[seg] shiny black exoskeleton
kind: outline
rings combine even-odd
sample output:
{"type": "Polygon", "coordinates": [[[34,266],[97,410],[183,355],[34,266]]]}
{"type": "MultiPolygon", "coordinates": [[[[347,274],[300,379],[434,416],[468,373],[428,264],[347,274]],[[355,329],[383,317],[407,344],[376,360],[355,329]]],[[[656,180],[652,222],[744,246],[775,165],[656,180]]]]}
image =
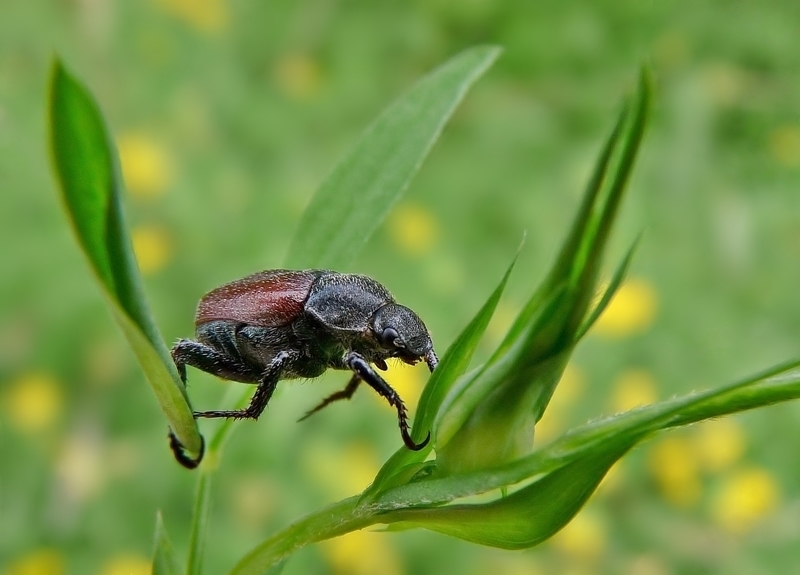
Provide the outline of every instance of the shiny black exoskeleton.
{"type": "MultiPolygon", "coordinates": [[[[199,302],[196,319],[196,340],[181,339],[172,349],[172,355],[182,380],[186,382],[186,364],[225,379],[258,385],[248,408],[236,411],[196,411],[194,417],[258,418],[267,405],[280,379],[317,377],[330,368],[353,371],[353,375],[344,389],[328,397],[305,415],[302,420],[335,401],[350,398],[363,380],[396,408],[401,435],[406,446],[413,450],[422,449],[430,439],[430,432],[421,444],[414,443],[409,433],[406,408],[400,397],[372,366],[387,370],[386,358],[398,358],[411,364],[424,360],[432,372],[438,362],[427,327],[412,310],[397,303],[385,287],[369,277],[323,270],[272,270],[258,273],[222,286],[206,294],[199,302]]],[[[201,460],[188,457],[172,434],[171,445],[177,460],[186,467],[195,468],[201,460]]]]}

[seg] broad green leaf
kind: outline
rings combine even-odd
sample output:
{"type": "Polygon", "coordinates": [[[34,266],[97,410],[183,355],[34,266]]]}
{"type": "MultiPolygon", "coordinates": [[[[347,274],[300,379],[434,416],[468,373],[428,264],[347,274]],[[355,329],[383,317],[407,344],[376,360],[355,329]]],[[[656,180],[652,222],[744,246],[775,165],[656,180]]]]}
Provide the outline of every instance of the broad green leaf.
{"type": "Polygon", "coordinates": [[[156,524],[152,565],[152,575],[182,575],[170,540],[163,524],[163,519],[159,510],[156,517],[156,524]]]}
{"type": "MultiPolygon", "coordinates": [[[[427,383],[420,397],[412,430],[412,436],[416,442],[422,441],[425,434],[433,429],[435,419],[444,400],[458,378],[464,374],[481,339],[492,317],[516,262],[519,249],[497,287],[475,316],[446,351],[427,383]]],[[[373,483],[365,493],[365,497],[369,497],[385,488],[388,480],[394,476],[402,469],[412,472],[419,468],[412,464],[424,461],[431,449],[430,443],[424,450],[412,451],[406,448],[401,448],[386,462],[377,475],[373,483]]]]}
{"type": "Polygon", "coordinates": [[[66,71],[57,59],[52,66],[49,100],[50,148],[64,206],[71,220],[73,228],[115,317],[128,340],[174,432],[188,450],[197,453],[201,446],[201,439],[174,364],[149,310],[124,219],[121,198],[122,188],[115,151],[99,110],[87,89],[66,71]]]}
{"type": "Polygon", "coordinates": [[[201,575],[203,555],[207,538],[210,492],[212,482],[211,477],[212,470],[206,461],[201,469],[196,487],[195,500],[192,516],[192,522],[190,536],[186,575],[201,575]]]}
{"type": "Polygon", "coordinates": [[[342,269],[349,265],[407,187],[457,106],[473,83],[488,69],[501,51],[496,46],[481,46],[466,50],[433,71],[387,108],[367,130],[347,156],[340,162],[318,190],[305,210],[290,244],[286,260],[288,267],[342,269]]]}

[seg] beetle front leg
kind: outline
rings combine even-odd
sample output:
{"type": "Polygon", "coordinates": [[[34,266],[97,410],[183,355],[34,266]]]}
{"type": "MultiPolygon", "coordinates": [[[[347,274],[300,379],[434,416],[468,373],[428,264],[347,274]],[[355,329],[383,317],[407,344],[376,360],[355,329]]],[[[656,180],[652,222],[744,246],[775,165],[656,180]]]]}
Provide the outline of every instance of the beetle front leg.
{"type": "Polygon", "coordinates": [[[260,374],[249,365],[208,345],[190,339],[180,339],[172,349],[171,354],[182,381],[186,384],[186,364],[208,373],[225,379],[247,383],[254,383],[259,381],[260,374]]]}
{"type": "Polygon", "coordinates": [[[256,419],[260,416],[266,407],[277,385],[283,370],[292,357],[291,353],[283,351],[277,354],[261,377],[257,388],[248,407],[242,410],[212,411],[194,412],[195,417],[213,418],[256,419]]]}
{"type": "Polygon", "coordinates": [[[403,441],[408,448],[414,451],[419,451],[427,445],[430,439],[430,431],[422,442],[418,444],[414,442],[409,433],[407,410],[402,400],[397,393],[369,364],[361,355],[355,352],[350,352],[344,356],[344,362],[356,375],[362,379],[389,402],[389,404],[396,408],[398,415],[398,421],[403,441]]]}

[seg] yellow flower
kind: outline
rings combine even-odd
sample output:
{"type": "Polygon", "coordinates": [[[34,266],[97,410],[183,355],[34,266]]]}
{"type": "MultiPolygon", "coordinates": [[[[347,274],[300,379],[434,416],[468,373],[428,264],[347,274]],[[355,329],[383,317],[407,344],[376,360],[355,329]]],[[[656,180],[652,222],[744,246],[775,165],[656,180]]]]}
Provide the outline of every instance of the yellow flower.
{"type": "Polygon", "coordinates": [[[269,518],[275,508],[279,496],[273,484],[265,477],[249,475],[244,477],[238,477],[232,489],[228,490],[231,501],[231,508],[235,516],[237,525],[244,526],[254,531],[263,529],[265,521],[269,518]]]}
{"type": "Polygon", "coordinates": [[[663,495],[669,502],[678,507],[687,508],[697,504],[702,494],[702,489],[695,452],[689,440],[682,436],[675,435],[662,439],[651,448],[648,459],[648,464],[650,471],[663,495]]]}
{"type": "Polygon", "coordinates": [[[599,558],[603,553],[606,547],[606,528],[600,517],[585,507],[559,532],[552,539],[552,545],[564,553],[586,560],[593,560],[599,558]]]}
{"type": "Polygon", "coordinates": [[[34,434],[43,431],[54,424],[61,411],[63,400],[59,384],[51,375],[40,372],[30,372],[22,375],[9,384],[3,395],[3,403],[11,426],[22,433],[34,434]]]}
{"type": "Polygon", "coordinates": [[[226,0],[156,0],[162,9],[192,26],[199,31],[211,34],[221,32],[227,27],[230,19],[226,0]]]}
{"type": "Polygon", "coordinates": [[[39,549],[23,556],[10,564],[5,572],[5,575],[61,575],[65,572],[64,559],[58,551],[51,549],[39,549]]]}
{"type": "Polygon", "coordinates": [[[151,575],[152,565],[150,560],[144,557],[134,554],[121,554],[111,559],[100,571],[101,575],[151,575]]]}
{"type": "Polygon", "coordinates": [[[132,196],[144,199],[149,199],[161,196],[172,181],[172,162],[167,152],[154,140],[145,134],[132,132],[123,134],[117,139],[117,144],[123,176],[127,189],[132,196]]]}
{"type": "Polygon", "coordinates": [[[695,447],[700,464],[704,470],[711,472],[718,472],[728,468],[739,460],[744,452],[746,444],[746,438],[741,425],[731,418],[725,418],[702,423],[696,433],[695,447]]]}
{"type": "Polygon", "coordinates": [[[747,531],[759,520],[770,513],[776,508],[779,498],[779,490],[775,480],[771,474],[762,469],[753,467],[748,469],[742,470],[728,477],[715,497],[712,504],[712,514],[716,521],[724,528],[732,532],[739,533],[747,531]]]}
{"type": "Polygon", "coordinates": [[[580,369],[572,364],[568,364],[556,389],[540,421],[535,426],[535,441],[540,445],[553,439],[564,430],[564,419],[563,415],[569,405],[573,404],[583,393],[585,376],[580,369]]]}
{"type": "Polygon", "coordinates": [[[321,550],[332,569],[333,573],[351,575],[371,575],[380,573],[382,575],[399,575],[403,572],[400,557],[385,534],[363,531],[349,533],[325,542],[321,546],[321,550]]]}
{"type": "Polygon", "coordinates": [[[66,497],[76,501],[83,501],[95,495],[100,489],[105,481],[107,472],[106,461],[98,438],[90,432],[84,431],[79,431],[66,440],[56,463],[56,473],[61,491],[66,497]]]}
{"type": "Polygon", "coordinates": [[[140,271],[144,275],[154,274],[164,268],[172,255],[172,243],[168,234],[162,227],[151,226],[138,226],[132,230],[132,243],[140,271]]]}
{"type": "Polygon", "coordinates": [[[303,457],[304,466],[312,478],[333,497],[340,498],[352,495],[361,491],[371,483],[380,467],[380,462],[373,448],[368,443],[351,443],[343,446],[321,441],[309,446],[303,457]]]}
{"type": "Polygon", "coordinates": [[[769,138],[769,147],[772,154],[780,163],[788,167],[796,167],[800,166],[800,126],[796,125],[781,126],[772,131],[769,138]]]}
{"type": "Polygon", "coordinates": [[[287,54],[276,63],[274,74],[277,85],[285,95],[292,99],[301,100],[309,99],[318,93],[322,82],[322,72],[317,62],[309,56],[302,54],[287,54]]]}
{"type": "MultiPolygon", "coordinates": [[[[412,366],[398,360],[389,360],[388,364],[389,368],[382,376],[398,393],[408,408],[413,412],[417,405],[420,396],[430,374],[428,367],[423,361],[412,366]]],[[[387,409],[394,411],[394,407],[389,404],[386,399],[375,393],[371,393],[372,397],[387,409]]]]}
{"type": "Polygon", "coordinates": [[[657,296],[654,288],[647,280],[636,278],[632,278],[621,286],[594,326],[592,330],[601,335],[613,337],[621,337],[644,331],[650,327],[655,317],[657,308],[657,296]]]}
{"type": "Polygon", "coordinates": [[[654,403],[657,399],[656,384],[649,372],[639,369],[629,369],[620,374],[614,383],[611,400],[612,408],[617,412],[627,411],[636,407],[654,403]]]}
{"type": "Polygon", "coordinates": [[[399,206],[390,213],[388,225],[390,237],[398,249],[406,255],[414,257],[422,255],[430,251],[436,242],[438,234],[438,224],[432,213],[421,205],[408,203],[399,206]]]}

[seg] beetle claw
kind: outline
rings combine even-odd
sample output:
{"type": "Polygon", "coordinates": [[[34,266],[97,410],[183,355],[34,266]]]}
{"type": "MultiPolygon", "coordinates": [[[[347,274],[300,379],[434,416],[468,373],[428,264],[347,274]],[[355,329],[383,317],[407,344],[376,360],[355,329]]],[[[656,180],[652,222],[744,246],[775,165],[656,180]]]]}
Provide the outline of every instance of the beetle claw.
{"type": "Polygon", "coordinates": [[[169,429],[169,444],[175,458],[181,465],[190,470],[198,467],[203,458],[205,449],[205,441],[202,435],[200,436],[201,440],[201,445],[200,450],[196,458],[191,458],[187,453],[185,447],[180,441],[171,429],[169,429]]]}
{"type": "Polygon", "coordinates": [[[419,451],[426,447],[430,440],[431,435],[429,430],[425,439],[419,444],[415,443],[406,429],[402,429],[401,432],[403,440],[407,448],[413,451],[419,451]]]}

